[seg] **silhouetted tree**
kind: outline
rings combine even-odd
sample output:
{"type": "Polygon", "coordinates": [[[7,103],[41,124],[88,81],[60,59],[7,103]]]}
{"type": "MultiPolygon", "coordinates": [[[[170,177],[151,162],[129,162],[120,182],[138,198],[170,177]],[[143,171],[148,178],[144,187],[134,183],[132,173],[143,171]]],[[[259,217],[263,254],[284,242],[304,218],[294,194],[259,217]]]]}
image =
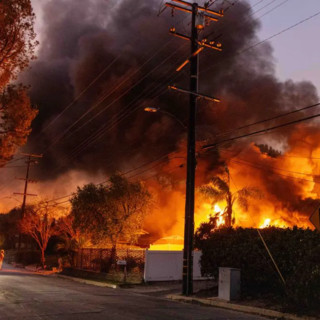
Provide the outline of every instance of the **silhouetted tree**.
{"type": "Polygon", "coordinates": [[[59,214],[60,208],[46,202],[40,202],[34,205],[26,207],[25,214],[19,225],[22,233],[29,235],[35,240],[38,245],[41,252],[41,263],[43,268],[45,268],[45,251],[47,247],[49,239],[54,235],[58,235],[59,231],[56,225],[56,218],[59,214]]]}
{"type": "MultiPolygon", "coordinates": [[[[211,200],[213,205],[218,202],[225,200],[226,202],[226,206],[223,213],[225,217],[225,226],[230,227],[234,224],[235,220],[233,213],[233,206],[236,201],[243,210],[248,210],[248,204],[249,206],[248,198],[257,198],[261,197],[261,192],[257,188],[251,187],[246,187],[236,191],[232,192],[230,188],[230,176],[229,169],[225,166],[225,174],[222,178],[216,177],[211,178],[210,183],[200,188],[200,192],[204,195],[211,200]]],[[[212,224],[214,221],[216,224],[216,220],[212,220],[212,224]]]]}
{"type": "Polygon", "coordinates": [[[109,185],[106,186],[90,184],[86,185],[82,188],[78,188],[77,192],[71,200],[72,208],[72,214],[74,217],[74,227],[78,228],[83,232],[89,232],[91,239],[95,244],[107,238],[112,246],[112,255],[115,259],[116,247],[120,239],[127,241],[132,241],[136,239],[142,226],[143,219],[150,203],[150,195],[146,188],[139,182],[131,182],[122,176],[116,174],[111,176],[109,185]]]}
{"type": "Polygon", "coordinates": [[[15,78],[19,72],[28,66],[30,60],[34,58],[35,47],[36,47],[38,43],[35,39],[34,22],[35,17],[30,0],[7,0],[0,2],[0,89],[4,88],[9,83],[11,79],[15,78]]]}
{"type": "Polygon", "coordinates": [[[2,166],[9,160],[10,160],[18,148],[26,143],[27,138],[31,131],[31,123],[37,114],[37,110],[31,106],[30,100],[27,93],[27,88],[21,85],[8,85],[0,94],[0,115],[1,119],[0,124],[0,166],[2,166]]]}

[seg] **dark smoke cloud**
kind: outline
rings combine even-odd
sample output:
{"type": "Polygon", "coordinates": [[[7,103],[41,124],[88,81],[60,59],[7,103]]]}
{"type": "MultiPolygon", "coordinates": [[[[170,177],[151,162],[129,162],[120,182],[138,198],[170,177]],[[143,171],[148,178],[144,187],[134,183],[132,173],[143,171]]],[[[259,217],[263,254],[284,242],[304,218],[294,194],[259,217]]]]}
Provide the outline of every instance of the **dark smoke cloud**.
{"type": "MultiPolygon", "coordinates": [[[[169,27],[176,24],[177,31],[188,32],[189,16],[177,11],[172,19],[168,9],[157,19],[160,1],[132,0],[114,1],[96,0],[54,0],[45,5],[41,48],[37,60],[25,77],[32,87],[32,101],[41,109],[27,148],[34,152],[47,152],[38,173],[44,179],[50,179],[73,168],[83,169],[92,173],[102,170],[107,174],[113,171],[132,167],[163,154],[176,150],[180,142],[185,140],[185,131],[171,118],[160,113],[150,114],[143,112],[143,107],[151,105],[159,107],[172,113],[182,121],[186,121],[188,98],[184,94],[168,93],[156,97],[174,76],[174,70],[189,54],[189,44],[168,34],[169,27]],[[127,76],[134,74],[131,78],[89,115],[83,119],[63,139],[47,150],[49,146],[103,94],[109,92],[127,76]],[[130,110],[141,107],[116,125],[85,149],[81,148],[82,143],[101,126],[112,123],[113,119],[118,119],[131,102],[130,110]],[[82,97],[45,131],[42,130],[113,60],[115,64],[82,97]],[[88,119],[129,89],[128,93],[87,125],[83,125],[88,119]],[[135,87],[130,88],[155,67],[156,69],[135,87]],[[156,54],[152,60],[148,60],[152,54],[156,54]],[[160,85],[159,89],[152,91],[160,85]]],[[[199,87],[201,92],[222,98],[221,104],[214,104],[203,101],[199,102],[197,135],[199,140],[214,141],[216,135],[250,122],[276,115],[284,111],[314,103],[318,99],[315,87],[309,82],[296,83],[292,81],[280,82],[275,75],[275,64],[270,43],[265,43],[242,53],[247,48],[258,42],[257,33],[261,24],[251,16],[252,11],[245,0],[230,8],[220,22],[211,24],[201,35],[211,34],[209,38],[219,40],[223,45],[223,53],[207,50],[201,54],[199,87]]],[[[288,146],[288,140],[294,131],[292,127],[277,132],[262,139],[275,143],[281,140],[288,146]]],[[[207,164],[202,171],[203,182],[207,181],[217,167],[217,156],[200,160],[207,164]]],[[[270,181],[270,193],[278,196],[284,188],[289,188],[293,196],[298,192],[290,184],[279,186],[279,190],[273,186],[279,184],[279,179],[275,182],[270,181]]],[[[187,88],[188,67],[173,82],[187,88]]],[[[221,9],[221,2],[216,2],[216,9],[221,9]]],[[[293,199],[281,199],[287,204],[293,199]]],[[[233,147],[243,146],[242,142],[233,147]]]]}

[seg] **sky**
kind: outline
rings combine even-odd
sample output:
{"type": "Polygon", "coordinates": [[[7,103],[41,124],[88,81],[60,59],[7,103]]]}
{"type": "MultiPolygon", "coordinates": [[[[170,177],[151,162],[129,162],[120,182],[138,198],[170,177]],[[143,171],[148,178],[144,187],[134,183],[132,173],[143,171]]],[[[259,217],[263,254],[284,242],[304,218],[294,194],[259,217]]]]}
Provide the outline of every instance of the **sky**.
{"type": "MultiPolygon", "coordinates": [[[[276,37],[270,41],[273,47],[277,74],[280,80],[292,79],[297,81],[306,80],[313,82],[320,93],[320,76],[319,78],[320,68],[319,57],[320,43],[317,36],[317,30],[320,30],[320,15],[319,15],[276,37]]],[[[320,0],[264,0],[260,2],[259,0],[248,0],[248,2],[254,6],[255,17],[259,17],[265,14],[261,19],[261,29],[259,33],[261,40],[265,39],[298,22],[320,11],[320,0]],[[266,14],[269,10],[274,10],[267,14],[266,14]]],[[[51,0],[32,0],[33,5],[37,16],[36,25],[36,30],[41,41],[41,28],[43,23],[42,19],[41,10],[42,6],[51,0]]],[[[164,1],[159,0],[159,5],[164,1]]],[[[203,0],[199,1],[203,4],[203,0]]]]}
{"type": "MultiPolygon", "coordinates": [[[[320,93],[320,76],[319,78],[320,68],[319,57],[320,45],[317,34],[320,29],[320,14],[310,20],[305,22],[298,26],[276,37],[270,41],[274,49],[274,55],[276,63],[277,74],[282,81],[289,78],[297,81],[304,80],[308,80],[314,83],[320,93]]],[[[282,0],[277,0],[269,6],[255,14],[256,18],[262,15],[276,6],[283,3],[283,5],[261,18],[262,27],[260,31],[260,38],[264,39],[320,11],[320,1],[316,0],[289,0],[285,2],[282,0]]],[[[269,3],[271,3],[271,0],[261,2],[261,5],[257,5],[254,9],[258,10],[269,3]]],[[[257,0],[249,0],[251,4],[257,3],[257,0]]]]}
{"type": "MultiPolygon", "coordinates": [[[[152,87],[162,86],[163,75],[176,69],[176,60],[187,54],[179,41],[169,40],[168,45],[155,52],[156,57],[142,71],[146,75],[160,65],[139,87],[133,89],[93,123],[84,118],[77,128],[72,127],[74,119],[82,119],[82,113],[95,103],[108,87],[122,77],[124,69],[133,71],[145,61],[146,47],[158,48],[162,38],[171,38],[167,33],[172,21],[180,17],[171,18],[169,9],[158,19],[153,8],[149,11],[151,0],[127,0],[126,7],[130,7],[130,11],[112,14],[114,6],[124,0],[32,0],[37,17],[36,29],[40,43],[39,59],[34,62],[28,73],[34,103],[39,106],[40,112],[33,126],[34,139],[30,138],[27,151],[46,154],[44,159],[32,174],[36,179],[52,185],[45,188],[40,184],[36,187],[32,186],[32,191],[41,194],[43,189],[50,190],[49,198],[64,196],[86,181],[92,181],[92,176],[97,174],[97,182],[105,180],[105,175],[117,169],[125,172],[166,152],[180,150],[184,132],[165,116],[148,114],[137,108],[151,103],[169,110],[183,120],[183,98],[167,93],[163,96],[150,92],[152,87]],[[100,81],[100,85],[92,87],[82,99],[75,104],[38,140],[38,134],[48,119],[68,105],[76,93],[81,91],[117,55],[125,42],[127,54],[120,57],[100,81]],[[137,111],[122,122],[116,122],[116,129],[112,130],[114,115],[126,116],[128,100],[137,111]],[[107,128],[107,139],[94,140],[97,131],[107,128]],[[66,135],[56,143],[56,138],[70,126],[74,129],[66,135]],[[159,28],[150,32],[144,31],[157,23],[159,28]],[[42,9],[46,5],[47,20],[43,20],[42,9]],[[108,16],[113,18],[111,26],[106,28],[108,16]],[[142,89],[142,98],[136,93],[142,89]],[[114,41],[108,42],[109,37],[114,37],[114,41]]],[[[318,99],[312,87],[283,81],[290,79],[297,81],[310,80],[320,89],[320,81],[316,75],[319,71],[317,59],[318,45],[315,31],[320,29],[320,15],[276,37],[270,41],[273,48],[274,64],[277,73],[275,78],[270,60],[269,46],[265,44],[244,53],[238,60],[236,53],[256,42],[256,25],[250,18],[246,19],[248,7],[239,4],[226,13],[224,20],[228,27],[221,40],[226,49],[222,52],[217,67],[210,73],[216,75],[207,82],[200,68],[201,91],[209,95],[215,95],[220,90],[222,100],[221,107],[216,111],[212,108],[203,108],[199,114],[198,132],[201,139],[212,139],[212,135],[229,130],[229,121],[223,121],[232,115],[235,127],[272,116],[283,110],[315,103],[318,99]],[[238,18],[243,20],[241,27],[236,27],[238,18]],[[227,58],[232,52],[231,59],[223,60],[223,53],[227,58]]],[[[300,0],[248,0],[253,6],[253,15],[257,18],[261,16],[261,28],[257,36],[263,40],[320,11],[320,0],[306,0],[302,9],[300,0]]],[[[279,134],[261,136],[275,148],[282,151],[278,145],[283,141],[284,147],[291,146],[289,139],[296,130],[288,130],[286,140],[279,134]]],[[[202,176],[198,172],[199,180],[204,181],[216,164],[210,160],[210,166],[204,161],[202,176]]],[[[202,67],[218,56],[206,51],[201,57],[202,67]]],[[[275,192],[273,180],[260,174],[269,181],[270,193],[275,192]]],[[[175,174],[179,181],[185,177],[184,169],[175,174]]],[[[280,199],[285,204],[289,203],[292,210],[291,199],[280,199]]],[[[100,105],[102,112],[110,105],[100,105]]],[[[314,133],[314,141],[320,141],[314,133]]],[[[20,185],[13,190],[19,192],[20,185]]],[[[154,0],[161,5],[164,1],[154,0]]],[[[293,140],[299,141],[294,135],[293,140]]]]}

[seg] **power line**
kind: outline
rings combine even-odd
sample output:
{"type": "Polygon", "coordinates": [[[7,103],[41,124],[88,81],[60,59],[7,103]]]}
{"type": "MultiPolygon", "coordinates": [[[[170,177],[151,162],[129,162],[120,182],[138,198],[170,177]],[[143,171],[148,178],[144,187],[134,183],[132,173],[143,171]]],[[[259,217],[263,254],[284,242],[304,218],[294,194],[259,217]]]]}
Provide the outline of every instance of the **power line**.
{"type": "MultiPolygon", "coordinates": [[[[263,168],[268,168],[274,170],[282,171],[290,173],[302,175],[311,177],[316,178],[317,178],[317,176],[313,174],[289,170],[280,168],[267,165],[263,165],[262,164],[263,168]]],[[[240,161],[246,162],[250,164],[255,164],[261,166],[260,164],[250,162],[250,161],[237,157],[235,158],[238,159],[240,161]]],[[[224,152],[227,152],[225,149],[224,152]]],[[[233,160],[233,157],[232,159],[229,160],[233,160]]],[[[320,184],[320,181],[319,182],[320,184]]]]}
{"type": "MultiPolygon", "coordinates": [[[[98,140],[122,121],[126,119],[129,116],[136,111],[141,109],[141,106],[139,105],[132,109],[131,110],[129,109],[130,105],[134,104],[137,99],[138,101],[139,97],[138,96],[135,100],[125,107],[120,116],[116,115],[112,118],[110,122],[106,124],[104,124],[88,137],[79,145],[72,151],[73,155],[72,158],[76,157],[79,154],[93,143],[97,141],[98,140]]],[[[159,97],[164,94],[167,90],[168,89],[162,89],[162,92],[152,99],[153,100],[157,99],[159,97]]],[[[151,91],[156,90],[161,84],[158,85],[158,86],[151,91]]]]}
{"type": "Polygon", "coordinates": [[[314,115],[303,118],[293,121],[285,123],[275,126],[263,129],[253,132],[230,138],[219,141],[216,143],[205,145],[201,148],[204,149],[209,149],[216,146],[221,143],[232,141],[247,137],[261,133],[267,132],[273,130],[284,127],[292,125],[298,123],[316,118],[320,116],[320,113],[314,115]]]}
{"type": "MultiPolygon", "coordinates": [[[[312,157],[297,155],[289,155],[280,153],[278,156],[272,157],[270,157],[274,159],[285,158],[297,158],[311,160],[320,160],[320,157],[312,157]]],[[[221,151],[225,152],[229,152],[230,154],[232,153],[231,151],[223,150],[221,151]]],[[[266,154],[268,153],[266,153],[261,151],[261,153],[266,154]]],[[[259,145],[255,145],[258,147],[259,147],[259,145]]],[[[244,151],[243,149],[240,153],[244,151]]]]}
{"type": "Polygon", "coordinates": [[[302,20],[301,20],[293,25],[290,26],[271,36],[241,51],[241,54],[259,45],[276,37],[282,34],[283,33],[288,31],[309,20],[319,15],[320,13],[320,11],[319,11],[314,14],[302,20]]]}
{"type": "Polygon", "coordinates": [[[250,7],[253,8],[262,2],[266,0],[261,0],[259,1],[250,7]]]}
{"type": "MultiPolygon", "coordinates": [[[[319,11],[314,14],[304,19],[303,19],[296,23],[284,29],[279,32],[274,34],[269,37],[250,46],[238,52],[236,55],[241,55],[246,52],[256,47],[257,46],[262,44],[294,28],[311,19],[319,15],[320,13],[320,11],[319,11]]],[[[201,72],[207,72],[213,68],[218,64],[216,63],[214,64],[213,64],[201,72]]],[[[226,61],[232,59],[234,59],[234,56],[233,56],[231,57],[229,57],[222,60],[226,61]]]]}
{"type": "MultiPolygon", "coordinates": [[[[122,113],[120,116],[116,115],[111,119],[110,123],[104,124],[98,129],[88,137],[79,145],[72,152],[76,152],[74,156],[75,156],[81,152],[90,145],[99,139],[109,131],[134,112],[142,108],[140,105],[130,110],[130,106],[133,104],[143,96],[143,92],[131,102],[121,111],[122,113]]],[[[156,97],[152,98],[153,101],[158,98],[162,95],[167,92],[167,88],[162,88],[160,92],[156,97]]],[[[154,86],[150,92],[149,87],[146,91],[151,93],[159,88],[164,86],[160,83],[155,87],[154,86]]],[[[169,79],[173,80],[170,76],[165,82],[170,83],[169,79]]],[[[180,75],[176,74],[174,78],[174,79],[180,75]]]]}
{"type": "Polygon", "coordinates": [[[294,158],[298,158],[312,160],[320,160],[320,157],[308,157],[304,156],[290,155],[285,155],[281,154],[280,156],[279,154],[279,157],[294,158]]]}
{"type": "MultiPolygon", "coordinates": [[[[157,54],[159,53],[159,50],[152,50],[155,51],[155,54],[140,67],[141,68],[148,62],[157,54]]],[[[163,46],[167,46],[172,40],[171,39],[163,46]]],[[[114,122],[110,124],[113,126],[114,127],[117,123],[114,122]]],[[[100,103],[103,101],[100,99],[99,103],[100,103]]],[[[106,98],[104,95],[102,98],[106,98]]],[[[132,112],[133,111],[128,112],[131,114],[132,112]]],[[[182,22],[181,20],[179,23],[182,22]]],[[[186,18],[182,19],[185,20],[185,19],[186,18]]],[[[92,120],[91,118],[90,121],[92,120]]],[[[124,120],[124,117],[123,118],[124,120]]]]}
{"type": "Polygon", "coordinates": [[[56,117],[49,122],[47,126],[42,129],[41,132],[44,132],[63,115],[74,103],[78,101],[87,90],[100,79],[102,75],[106,73],[114,64],[120,58],[122,54],[122,51],[118,56],[114,58],[112,62],[103,69],[87,86],[73,99],[71,103],[66,106],[56,117]]]}
{"type": "Polygon", "coordinates": [[[226,12],[232,7],[236,4],[238,4],[236,3],[240,1],[238,0],[236,0],[231,3],[230,4],[227,8],[224,9],[224,14],[226,12]]]}
{"type": "MultiPolygon", "coordinates": [[[[114,64],[114,63],[118,61],[124,52],[125,51],[123,51],[109,63],[83,90],[78,94],[76,98],[74,98],[72,102],[67,105],[55,118],[51,121],[49,123],[46,127],[41,130],[41,132],[45,131],[48,127],[52,125],[56,120],[61,117],[61,115],[69,109],[75,102],[79,100],[79,99],[96,81],[100,79],[102,75],[106,73],[114,64]]],[[[166,46],[171,40],[171,39],[165,44],[166,46]]],[[[152,53],[154,50],[149,51],[152,53]]]]}
{"type": "MultiPolygon", "coordinates": [[[[59,136],[55,139],[47,149],[48,149],[58,142],[80,121],[88,114],[94,110],[105,100],[109,97],[125,83],[129,80],[136,74],[148,63],[161,52],[161,48],[162,49],[169,45],[172,40],[168,40],[166,44],[162,45],[159,50],[156,50],[154,54],[150,57],[137,69],[132,72],[127,76],[107,94],[102,96],[99,100],[84,113],[75,121],[59,136]]],[[[81,128],[85,125],[90,122],[103,112],[109,109],[114,103],[118,101],[126,94],[140,83],[151,73],[159,67],[159,64],[155,68],[150,71],[145,75],[140,80],[130,87],[123,93],[97,113],[88,120],[83,124],[82,123],[81,128]]],[[[178,48],[175,52],[170,55],[170,57],[177,52],[181,48],[178,48]]],[[[165,62],[163,60],[160,65],[165,62]]],[[[167,57],[165,60],[169,59],[167,57]]]]}
{"type": "Polygon", "coordinates": [[[261,120],[258,121],[253,123],[248,124],[226,132],[216,135],[216,137],[223,135],[229,134],[242,129],[247,128],[254,125],[260,124],[277,119],[282,117],[296,113],[309,109],[316,107],[320,105],[320,102],[304,107],[294,110],[280,114],[276,116],[261,120]]]}
{"type": "Polygon", "coordinates": [[[242,159],[241,161],[237,160],[230,159],[229,161],[240,164],[241,165],[249,166],[254,168],[269,172],[276,175],[281,176],[288,178],[310,182],[319,184],[320,182],[320,181],[307,179],[284,174],[277,172],[274,171],[274,169],[265,168],[265,167],[258,164],[251,163],[246,161],[245,163],[242,159]]]}
{"type": "MultiPolygon", "coordinates": [[[[81,143],[80,147],[78,146],[72,151],[73,155],[71,155],[71,159],[75,158],[77,155],[91,144],[99,139],[103,135],[108,131],[110,130],[116,125],[132,114],[134,112],[139,109],[142,109],[140,105],[137,106],[137,107],[129,111],[123,110],[124,111],[120,119],[115,119],[115,121],[106,126],[105,125],[100,128],[83,142],[81,143]]],[[[161,91],[156,97],[152,98],[152,100],[156,99],[167,91],[166,87],[165,89],[162,88],[161,91]]],[[[150,92],[159,89],[157,88],[162,87],[161,83],[156,87],[150,92]]],[[[126,108],[128,107],[133,103],[131,103],[124,109],[130,109],[126,108]]],[[[180,74],[176,74],[174,78],[175,78],[180,74]]],[[[169,77],[166,81],[164,82],[168,82],[169,77]]]]}
{"type": "Polygon", "coordinates": [[[271,9],[265,13],[261,15],[258,17],[256,18],[259,19],[260,19],[266,15],[272,12],[283,5],[289,1],[290,0],[285,0],[279,4],[271,9]]]}
{"type": "MultiPolygon", "coordinates": [[[[160,163],[148,169],[141,172],[128,177],[127,178],[127,179],[131,179],[144,173],[164,163],[160,163]]],[[[152,175],[142,179],[144,181],[150,180],[152,178],[158,175],[158,173],[154,174],[152,174],[152,175]]],[[[70,199],[67,200],[53,204],[54,206],[70,202],[70,199]]],[[[181,169],[181,166],[178,166],[168,171],[167,173],[171,173],[176,170],[179,169],[181,169]]],[[[65,197],[61,197],[60,199],[63,199],[67,197],[65,197]]],[[[109,180],[108,180],[103,183],[105,183],[109,182],[109,180]]],[[[54,200],[52,200],[48,200],[51,202],[54,200]]],[[[98,185],[101,184],[100,182],[98,185]]],[[[55,200],[57,200],[60,198],[56,199],[55,200]]],[[[47,200],[46,202],[48,202],[47,200]]]]}
{"type": "Polygon", "coordinates": [[[251,13],[249,16],[251,16],[257,13],[258,12],[259,12],[272,4],[277,1],[279,0],[271,0],[271,1],[262,7],[251,13]]]}
{"type": "MultiPolygon", "coordinates": [[[[126,175],[142,168],[151,164],[159,161],[163,159],[167,160],[166,158],[170,155],[173,154],[177,153],[175,152],[169,152],[171,153],[162,154],[164,155],[157,157],[159,158],[154,159],[136,167],[125,172],[120,174],[121,176],[126,175]]],[[[64,199],[72,196],[74,194],[72,193],[65,196],[60,197],[49,200],[46,202],[52,202],[58,200],[64,199]]],[[[102,185],[110,181],[110,179],[108,179],[101,182],[95,184],[97,185],[102,185]]],[[[167,159],[169,160],[171,159],[167,159]]]]}
{"type": "MultiPolygon", "coordinates": [[[[125,118],[126,113],[130,114],[135,111],[141,108],[138,106],[135,108],[130,110],[130,106],[134,105],[138,100],[142,98],[143,94],[143,91],[142,93],[127,105],[124,108],[121,112],[120,117],[117,113],[112,117],[108,123],[103,124],[80,144],[80,148],[81,150],[81,145],[86,145],[86,147],[98,140],[99,136],[100,137],[119,123],[125,118]]],[[[81,129],[85,124],[75,130],[72,134],[81,129]]],[[[151,92],[155,90],[154,88],[151,92]]],[[[79,148],[79,145],[76,147],[79,148]]]]}
{"type": "MultiPolygon", "coordinates": [[[[130,179],[140,175],[162,164],[166,161],[174,158],[176,157],[166,159],[170,154],[173,154],[177,152],[171,152],[159,157],[159,158],[156,159],[145,163],[139,166],[129,170],[126,172],[119,175],[123,176],[132,173],[135,171],[140,169],[151,164],[159,161],[163,159],[164,159],[163,161],[159,163],[152,167],[135,174],[127,178],[130,179]]],[[[47,202],[53,202],[59,200],[60,200],[67,198],[71,198],[69,197],[73,196],[73,193],[68,195],[56,198],[46,201],[47,202]]],[[[96,184],[97,185],[102,185],[111,181],[108,179],[96,184]]],[[[59,204],[69,202],[69,199],[68,200],[58,203],[59,204]]]]}
{"type": "MultiPolygon", "coordinates": [[[[223,36],[223,34],[222,32],[226,29],[228,29],[228,27],[225,28],[221,28],[217,31],[213,31],[206,35],[205,38],[207,38],[216,33],[218,34],[220,34],[213,39],[216,40],[222,36],[223,36]]],[[[244,21],[248,21],[248,17],[252,16],[254,14],[259,11],[263,9],[274,2],[274,1],[278,1],[276,0],[272,1],[272,2],[252,13],[250,13],[244,21]]],[[[239,1],[234,1],[229,7],[224,10],[225,13],[228,10],[238,2],[239,1]]],[[[253,8],[264,0],[260,1],[257,1],[259,2],[249,8],[248,11],[251,11],[253,8]]],[[[261,17],[266,15],[272,12],[276,8],[272,9],[268,12],[264,14],[258,18],[257,19],[261,18],[261,17]]],[[[243,24],[243,20],[241,25],[239,25],[239,28],[242,28],[243,24]]],[[[284,0],[287,1],[289,0],[284,0]]]]}
{"type": "MultiPolygon", "coordinates": [[[[272,172],[277,175],[286,177],[310,182],[319,183],[320,185],[320,179],[319,181],[315,180],[311,180],[303,178],[296,177],[289,175],[282,174],[277,172],[274,172],[274,170],[287,172],[290,173],[308,176],[310,176],[317,179],[318,177],[317,175],[300,172],[279,168],[271,166],[262,165],[258,163],[253,163],[253,162],[242,159],[236,156],[237,161],[232,158],[227,160],[229,161],[244,165],[252,166],[252,167],[260,169],[265,171],[272,172]]],[[[221,150],[224,152],[228,153],[228,151],[226,150],[221,150]]]]}
{"type": "Polygon", "coordinates": [[[257,4],[258,4],[258,3],[257,2],[257,4]]]}

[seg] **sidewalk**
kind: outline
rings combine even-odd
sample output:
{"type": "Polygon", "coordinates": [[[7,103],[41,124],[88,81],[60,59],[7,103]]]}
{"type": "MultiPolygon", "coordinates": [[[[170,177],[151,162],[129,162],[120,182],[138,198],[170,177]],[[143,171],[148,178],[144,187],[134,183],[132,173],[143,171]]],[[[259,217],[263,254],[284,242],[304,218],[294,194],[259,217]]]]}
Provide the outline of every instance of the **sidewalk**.
{"type": "MultiPolygon", "coordinates": [[[[114,288],[114,289],[119,288],[138,294],[155,296],[185,303],[192,303],[204,305],[236,311],[251,314],[273,318],[287,320],[316,320],[320,318],[309,317],[305,316],[299,316],[269,309],[267,309],[240,304],[227,302],[214,297],[204,298],[180,296],[182,283],[164,282],[148,283],[137,285],[120,284],[116,285],[112,283],[105,282],[101,282],[56,274],[58,275],[55,276],[78,282],[96,286],[114,288]]],[[[195,291],[201,290],[206,286],[205,282],[198,281],[200,282],[194,284],[195,291]]]]}
{"type": "Polygon", "coordinates": [[[221,308],[252,314],[274,318],[278,319],[293,320],[316,320],[320,318],[318,318],[303,316],[299,316],[268,309],[261,308],[248,306],[229,302],[219,299],[215,297],[208,298],[204,298],[188,297],[175,294],[170,294],[165,297],[167,298],[176,301],[187,303],[194,303],[199,304],[221,308]]]}
{"type": "MultiPolygon", "coordinates": [[[[151,295],[158,296],[167,297],[167,295],[172,294],[177,295],[181,293],[182,287],[182,282],[151,282],[142,284],[130,286],[126,289],[136,293],[146,294],[151,295]]],[[[205,281],[207,280],[200,280],[198,281],[194,281],[194,292],[198,292],[202,290],[206,290],[214,285],[214,282],[211,280],[205,281]]]]}
{"type": "Polygon", "coordinates": [[[16,266],[11,264],[6,264],[8,263],[3,262],[2,269],[0,272],[0,274],[11,273],[28,274],[35,274],[35,272],[34,271],[26,270],[25,268],[16,266]]]}
{"type": "MultiPolygon", "coordinates": [[[[117,288],[121,288],[134,293],[150,295],[154,296],[165,297],[169,294],[177,294],[181,293],[182,287],[182,283],[174,281],[162,282],[152,282],[136,284],[119,282],[114,282],[106,280],[97,280],[89,278],[62,274],[57,273],[56,276],[62,278],[67,279],[78,282],[103,287],[117,288]]],[[[207,289],[212,285],[212,280],[206,281],[194,281],[194,291],[196,292],[207,289]]]]}
{"type": "Polygon", "coordinates": [[[24,267],[22,265],[16,264],[10,264],[3,262],[2,271],[1,269],[0,273],[11,273],[28,274],[32,274],[49,275],[57,273],[57,271],[45,270],[39,269],[32,265],[24,267]]]}

